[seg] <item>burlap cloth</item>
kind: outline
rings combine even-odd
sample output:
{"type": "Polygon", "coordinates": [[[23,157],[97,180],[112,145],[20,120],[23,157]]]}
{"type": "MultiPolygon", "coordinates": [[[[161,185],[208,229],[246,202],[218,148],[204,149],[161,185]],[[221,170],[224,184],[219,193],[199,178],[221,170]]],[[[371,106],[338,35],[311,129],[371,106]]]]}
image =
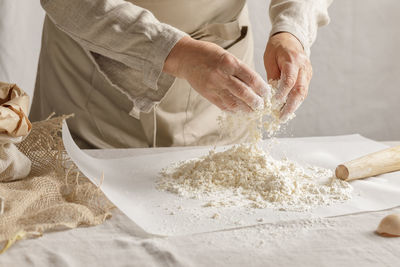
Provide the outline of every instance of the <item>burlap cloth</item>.
{"type": "MultiPolygon", "coordinates": [[[[30,161],[27,176],[13,179],[0,179],[0,192],[2,213],[0,217],[0,241],[5,243],[0,253],[4,252],[16,241],[20,239],[40,236],[46,231],[97,225],[102,223],[107,218],[111,216],[112,203],[106,198],[99,188],[82,175],[68,157],[63,146],[61,133],[62,121],[71,116],[63,116],[49,119],[31,124],[23,114],[19,118],[18,129],[25,126],[20,123],[26,121],[26,129],[29,135],[15,146],[16,151],[21,151],[30,161]]],[[[0,130],[1,128],[1,115],[5,114],[0,108],[0,130]]],[[[19,133],[15,130],[10,133],[19,133]]]]}

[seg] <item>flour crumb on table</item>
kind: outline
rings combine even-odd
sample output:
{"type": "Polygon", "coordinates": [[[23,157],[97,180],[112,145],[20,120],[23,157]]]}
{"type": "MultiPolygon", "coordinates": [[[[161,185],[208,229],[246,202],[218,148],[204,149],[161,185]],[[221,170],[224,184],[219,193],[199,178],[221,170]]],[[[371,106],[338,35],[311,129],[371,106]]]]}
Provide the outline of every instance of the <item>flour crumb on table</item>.
{"type": "Polygon", "coordinates": [[[214,213],[211,218],[214,219],[219,219],[220,217],[221,216],[217,213],[214,213]]]}

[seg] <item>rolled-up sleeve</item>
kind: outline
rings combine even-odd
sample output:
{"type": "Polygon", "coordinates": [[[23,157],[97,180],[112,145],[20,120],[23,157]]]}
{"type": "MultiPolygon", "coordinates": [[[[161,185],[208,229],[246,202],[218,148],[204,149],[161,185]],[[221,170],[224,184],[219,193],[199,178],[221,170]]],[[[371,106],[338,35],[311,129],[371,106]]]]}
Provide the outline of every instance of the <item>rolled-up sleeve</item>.
{"type": "Polygon", "coordinates": [[[271,0],[269,12],[272,28],[270,35],[271,36],[279,32],[288,32],[294,35],[302,44],[307,55],[310,55],[310,49],[316,38],[318,28],[329,23],[328,8],[333,0],[271,0]]]}
{"type": "Polygon", "coordinates": [[[174,81],[174,77],[162,72],[165,60],[173,47],[185,35],[185,33],[167,24],[162,23],[155,18],[152,13],[127,1],[119,0],[41,0],[42,7],[56,26],[67,34],[85,49],[95,64],[108,80],[132,100],[138,111],[149,112],[154,102],[160,100],[174,81]],[[125,78],[133,81],[120,81],[125,78]]]}

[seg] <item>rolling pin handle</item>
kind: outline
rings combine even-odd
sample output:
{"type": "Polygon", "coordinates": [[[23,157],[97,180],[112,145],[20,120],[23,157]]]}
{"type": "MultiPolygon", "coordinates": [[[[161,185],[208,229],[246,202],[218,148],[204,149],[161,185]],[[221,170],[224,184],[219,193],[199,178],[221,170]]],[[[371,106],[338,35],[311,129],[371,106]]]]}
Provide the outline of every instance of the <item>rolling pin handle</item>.
{"type": "Polygon", "coordinates": [[[400,146],[396,146],[375,152],[350,161],[349,161],[337,166],[335,173],[337,178],[347,181],[351,181],[361,179],[378,175],[390,172],[399,171],[400,169],[400,146]]]}
{"type": "Polygon", "coordinates": [[[335,174],[337,178],[341,179],[346,181],[348,179],[349,175],[349,171],[347,167],[345,165],[341,164],[342,165],[338,165],[335,171],[335,174]]]}

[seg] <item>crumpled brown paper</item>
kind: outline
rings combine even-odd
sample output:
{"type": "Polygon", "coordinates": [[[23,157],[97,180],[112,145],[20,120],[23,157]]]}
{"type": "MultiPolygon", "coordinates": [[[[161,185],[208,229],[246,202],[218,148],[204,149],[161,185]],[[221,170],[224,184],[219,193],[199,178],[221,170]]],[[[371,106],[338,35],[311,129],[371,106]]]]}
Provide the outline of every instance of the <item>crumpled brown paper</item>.
{"type": "Polygon", "coordinates": [[[5,137],[23,137],[29,134],[32,126],[27,116],[29,109],[29,96],[21,89],[15,84],[11,84],[0,82],[0,134],[5,137]]]}
{"type": "Polygon", "coordinates": [[[17,148],[14,144],[22,141],[29,133],[32,127],[32,126],[27,116],[29,108],[29,96],[21,89],[17,85],[8,83],[0,82],[0,182],[5,181],[9,181],[26,177],[30,173],[31,164],[30,160],[22,153],[17,148]]]}

